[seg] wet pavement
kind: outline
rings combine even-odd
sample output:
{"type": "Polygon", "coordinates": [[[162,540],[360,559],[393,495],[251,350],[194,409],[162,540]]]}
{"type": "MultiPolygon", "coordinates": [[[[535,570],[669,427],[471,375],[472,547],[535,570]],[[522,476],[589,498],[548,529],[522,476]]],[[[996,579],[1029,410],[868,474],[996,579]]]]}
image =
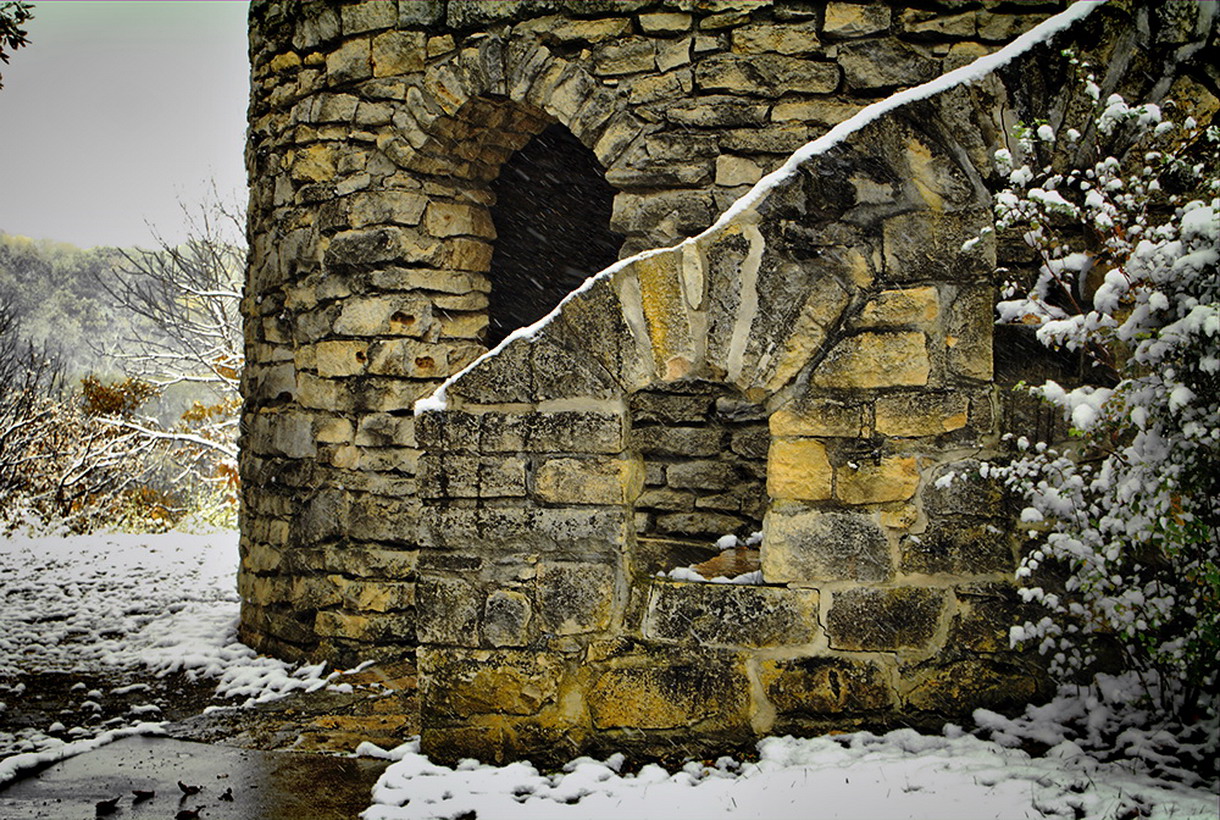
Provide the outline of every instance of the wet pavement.
{"type": "Polygon", "coordinates": [[[205,820],[350,820],[371,804],[371,788],[388,763],[381,760],[281,751],[263,751],[153,737],[129,737],[54,765],[33,776],[23,777],[0,791],[0,817],[8,819],[86,820],[93,817],[170,819],[185,811],[205,820]],[[134,790],[153,791],[153,797],[137,800],[134,790]],[[119,798],[111,812],[98,803],[119,798]],[[200,790],[187,796],[178,783],[200,790]]]}

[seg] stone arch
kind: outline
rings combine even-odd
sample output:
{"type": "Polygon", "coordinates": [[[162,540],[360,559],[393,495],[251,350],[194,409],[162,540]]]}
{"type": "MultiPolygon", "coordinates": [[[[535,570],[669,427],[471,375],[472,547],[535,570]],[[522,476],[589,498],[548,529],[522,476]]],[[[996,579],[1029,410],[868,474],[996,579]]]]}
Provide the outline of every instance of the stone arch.
{"type": "MultiPolygon", "coordinates": [[[[491,272],[496,230],[490,213],[496,199],[491,183],[498,178],[506,162],[550,129],[560,129],[599,166],[598,181],[612,189],[606,180],[621,161],[628,139],[645,131],[644,124],[629,112],[622,98],[594,78],[584,66],[556,57],[538,41],[506,43],[498,37],[487,37],[478,48],[467,48],[428,68],[417,85],[408,88],[406,103],[393,117],[394,134],[380,141],[379,147],[394,164],[422,183],[428,203],[423,218],[424,230],[433,237],[461,242],[459,269],[484,276],[491,272]]],[[[483,311],[484,319],[467,318],[478,338],[491,346],[514,328],[540,317],[582,279],[614,260],[598,258],[589,270],[580,270],[580,276],[548,277],[545,286],[546,309],[532,308],[507,326],[490,327],[490,310],[486,299],[469,300],[460,307],[483,311]]],[[[610,208],[602,208],[606,229],[609,235],[610,208]]],[[[489,281],[493,305],[497,285],[489,281]]]]}

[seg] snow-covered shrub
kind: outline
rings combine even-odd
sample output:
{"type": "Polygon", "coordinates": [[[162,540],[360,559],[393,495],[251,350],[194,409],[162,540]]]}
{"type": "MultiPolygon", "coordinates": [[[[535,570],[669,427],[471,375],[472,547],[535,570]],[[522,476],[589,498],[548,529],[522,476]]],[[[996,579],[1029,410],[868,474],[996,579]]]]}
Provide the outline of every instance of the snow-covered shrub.
{"type": "Polygon", "coordinates": [[[1041,260],[1033,276],[1008,271],[998,321],[1030,325],[1046,347],[1080,352],[1092,366],[1084,384],[1073,386],[1048,382],[1031,390],[1061,411],[1071,424],[1072,441],[1056,443],[1013,440],[1016,453],[1005,479],[1028,503],[1021,516],[1034,543],[1018,570],[1026,600],[1040,603],[1050,615],[1012,630],[1012,642],[1033,644],[1051,658],[1051,670],[1069,680],[1094,665],[1099,639],[1120,646],[1126,667],[1142,674],[1165,712],[1189,719],[1214,711],[1220,647],[1220,148],[1220,128],[1201,125],[1171,103],[1132,105],[1116,94],[1104,99],[1087,66],[1077,63],[1088,114],[1073,127],[1037,123],[1019,128],[1012,149],[996,153],[997,166],[1008,182],[994,200],[998,231],[1019,231],[1041,260]]]}

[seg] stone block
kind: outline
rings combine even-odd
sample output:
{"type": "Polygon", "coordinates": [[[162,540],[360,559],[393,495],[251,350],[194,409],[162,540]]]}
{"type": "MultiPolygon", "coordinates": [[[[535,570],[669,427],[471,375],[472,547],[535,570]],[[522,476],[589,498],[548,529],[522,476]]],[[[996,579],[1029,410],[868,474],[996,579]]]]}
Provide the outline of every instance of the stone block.
{"type": "Polygon", "coordinates": [[[940,314],[939,294],[935,287],[924,286],[894,290],[884,290],[864,305],[857,321],[857,326],[866,327],[916,325],[926,325],[936,322],[940,314]]]}
{"type": "Polygon", "coordinates": [[[986,582],[960,585],[955,588],[959,608],[952,620],[946,646],[952,648],[984,653],[1010,652],[1009,637],[1010,628],[1029,618],[1032,613],[1025,609],[1014,586],[1009,583],[986,582]]]}
{"type": "Polygon", "coordinates": [[[742,478],[732,463],[715,461],[690,461],[672,465],[667,468],[667,482],[671,487],[680,489],[725,490],[735,485],[742,478]]]}
{"type": "Polygon", "coordinates": [[[466,720],[477,715],[533,715],[555,700],[564,677],[564,662],[560,656],[548,653],[508,649],[486,650],[462,650],[421,647],[419,651],[419,668],[422,709],[429,714],[430,721],[442,724],[466,720]]]}
{"type": "Polygon", "coordinates": [[[1003,485],[998,478],[990,475],[989,465],[976,459],[965,459],[940,465],[932,471],[923,494],[923,506],[927,515],[962,515],[980,517],[992,516],[999,512],[1004,495],[1003,485]]]}
{"type": "Polygon", "coordinates": [[[649,666],[610,668],[597,678],[588,693],[587,700],[594,728],[666,729],[685,728],[704,721],[712,721],[722,726],[740,727],[746,723],[749,687],[742,663],[733,657],[710,656],[690,658],[659,657],[649,666]]]}
{"type": "Polygon", "coordinates": [[[360,578],[389,578],[398,581],[407,581],[413,579],[418,560],[418,551],[414,549],[403,550],[363,547],[350,544],[344,544],[340,547],[327,550],[324,557],[324,565],[318,568],[360,578]]]}
{"type": "Polygon", "coordinates": [[[344,609],[360,613],[400,611],[413,609],[415,602],[415,583],[411,582],[352,580],[339,575],[330,575],[325,578],[326,584],[333,588],[338,604],[344,609]]]}
{"type": "Polygon", "coordinates": [[[675,34],[691,30],[693,18],[691,14],[680,12],[653,12],[639,15],[638,19],[642,30],[649,34],[675,34]]]}
{"type": "Polygon", "coordinates": [[[397,4],[392,0],[364,0],[366,2],[340,7],[342,28],[345,35],[351,35],[377,29],[389,28],[396,25],[398,18],[397,4]]]}
{"type": "Polygon", "coordinates": [[[686,537],[698,537],[714,539],[722,535],[740,532],[748,522],[740,517],[702,510],[692,513],[673,513],[657,516],[656,527],[659,532],[686,537]]]}
{"type": "Polygon", "coordinates": [[[885,669],[875,661],[820,657],[760,660],[759,678],[767,698],[781,716],[817,718],[887,709],[893,705],[894,694],[885,669]]]}
{"type": "Polygon", "coordinates": [[[814,371],[813,382],[820,387],[839,388],[867,388],[923,385],[927,383],[931,367],[924,334],[916,331],[866,332],[847,337],[836,345],[814,371]]]}
{"type": "MultiPolygon", "coordinates": [[[[840,73],[837,64],[830,62],[817,62],[804,58],[765,54],[754,56],[725,54],[708,57],[696,64],[694,77],[697,87],[704,91],[774,97],[790,93],[822,94],[834,92],[838,86],[840,73]]],[[[722,125],[738,124],[726,122],[722,125]]]]}
{"type": "Polygon", "coordinates": [[[616,583],[616,571],[612,565],[575,562],[540,562],[537,572],[537,611],[543,630],[558,635],[574,635],[605,630],[609,626],[614,607],[616,583]]]}
{"type": "Polygon", "coordinates": [[[824,126],[833,126],[849,118],[862,109],[863,105],[859,103],[841,101],[833,99],[810,99],[777,103],[771,110],[771,121],[776,122],[795,121],[824,126]]]}
{"type": "Polygon", "coordinates": [[[917,85],[935,78],[939,73],[939,66],[937,62],[925,56],[913,47],[893,38],[880,38],[848,43],[839,46],[838,62],[842,66],[848,87],[853,91],[875,91],[887,88],[917,85]]]}
{"type": "Polygon", "coordinates": [[[420,644],[476,647],[479,643],[478,627],[484,596],[474,585],[464,580],[428,574],[418,580],[416,586],[416,602],[418,616],[417,637],[420,644]]]}
{"type": "Polygon", "coordinates": [[[848,504],[868,504],[907,500],[913,497],[919,485],[919,474],[917,462],[913,456],[882,457],[876,462],[869,460],[860,460],[855,467],[846,464],[836,470],[836,496],[848,504]]]}
{"type": "Polygon", "coordinates": [[[654,582],[651,587],[643,632],[645,638],[710,646],[723,645],[749,647],[796,646],[813,643],[820,632],[817,625],[818,595],[817,590],[795,590],[758,587],[736,584],[654,582]]]}
{"type": "Polygon", "coordinates": [[[642,464],[634,460],[586,458],[560,458],[543,461],[536,469],[533,494],[541,501],[559,504],[595,504],[620,505],[632,503],[643,488],[643,473],[642,464]]]}
{"type": "Polygon", "coordinates": [[[963,244],[979,235],[982,230],[991,226],[991,214],[981,211],[935,213],[930,211],[918,211],[888,218],[883,225],[885,279],[897,283],[928,281],[956,281],[988,277],[995,266],[995,241],[980,241],[963,251],[963,244]]]}
{"type": "Polygon", "coordinates": [[[723,154],[717,157],[715,180],[717,185],[728,186],[751,185],[758,181],[763,175],[762,168],[751,159],[727,154],[723,154]]]}
{"type": "Polygon", "coordinates": [[[959,392],[911,392],[887,394],[878,398],[875,404],[875,427],[878,433],[888,436],[903,437],[917,437],[941,435],[967,426],[970,400],[968,396],[959,392]]]}
{"type": "Polygon", "coordinates": [[[764,427],[753,427],[751,428],[735,430],[731,435],[729,449],[734,453],[748,459],[763,460],[767,458],[771,439],[769,431],[764,427]]]}
{"type": "Polygon", "coordinates": [[[488,210],[481,206],[447,202],[435,200],[428,204],[424,217],[424,225],[429,234],[437,237],[470,236],[493,239],[497,236],[488,210]]]}
{"type": "Polygon", "coordinates": [[[768,105],[729,95],[709,95],[678,100],[665,108],[664,115],[667,120],[677,125],[700,128],[717,128],[747,126],[759,126],[766,122],[768,114],[768,105]]]}
{"type": "Polygon", "coordinates": [[[991,381],[993,374],[993,352],[992,348],[996,294],[991,286],[976,286],[962,289],[952,304],[946,328],[946,344],[948,348],[948,365],[951,372],[967,378],[982,381],[991,381]]]}
{"type": "Polygon", "coordinates": [[[321,637],[343,638],[372,643],[399,642],[408,643],[412,641],[416,624],[414,614],[390,613],[357,613],[334,610],[317,611],[314,627],[316,634],[321,637]]]}
{"type": "Polygon", "coordinates": [[[937,634],[946,602],[944,590],[911,587],[889,589],[861,588],[835,592],[826,619],[831,648],[854,651],[894,651],[906,649],[927,649],[937,634]]]}
{"type": "MultiPolygon", "coordinates": [[[[618,453],[625,448],[624,420],[621,415],[591,411],[558,411],[531,415],[526,450],[536,453],[552,452],[601,453],[618,453]]],[[[488,437],[488,429],[485,424],[483,435],[488,437]]]]}
{"type": "Polygon", "coordinates": [[[351,227],[357,228],[382,224],[392,224],[408,226],[418,225],[429,201],[422,194],[406,191],[386,190],[384,191],[358,192],[346,198],[347,218],[351,227]]]}
{"type": "Polygon", "coordinates": [[[824,14],[823,34],[828,37],[843,38],[864,36],[887,30],[891,21],[891,10],[887,5],[880,3],[863,4],[844,2],[828,2],[824,14]]]}
{"type": "Polygon", "coordinates": [[[1017,568],[1011,534],[1001,526],[1005,523],[1001,520],[991,521],[974,518],[953,516],[947,517],[933,516],[924,532],[905,537],[901,544],[901,569],[905,573],[970,575],[988,573],[1011,573],[1017,568]]]}
{"type": "Polygon", "coordinates": [[[775,53],[787,55],[801,55],[820,52],[821,47],[815,22],[788,24],[753,23],[733,29],[731,36],[732,51],[744,54],[756,54],[775,53]]]}
{"type": "Polygon", "coordinates": [[[593,64],[595,73],[602,76],[618,76],[654,70],[655,64],[655,49],[653,40],[642,37],[630,37],[599,46],[593,53],[593,64]]]}
{"type": "Polygon", "coordinates": [[[334,332],[350,336],[422,336],[432,324],[432,306],[427,299],[405,294],[393,294],[382,297],[346,298],[334,324],[334,332]]]}
{"type": "Polygon", "coordinates": [[[327,82],[332,85],[356,82],[370,78],[373,73],[371,55],[371,40],[367,37],[360,37],[343,42],[337,49],[328,54],[326,58],[327,82]]]}
{"type": "Polygon", "coordinates": [[[763,576],[768,583],[787,583],[810,584],[828,581],[880,582],[889,579],[893,572],[889,544],[880,527],[869,517],[854,513],[820,512],[785,506],[768,511],[764,524],[764,538],[761,550],[763,576]]]}
{"type": "Polygon", "coordinates": [[[524,646],[529,642],[530,626],[533,610],[529,598],[519,591],[499,589],[491,592],[485,600],[482,623],[482,633],[484,641],[495,647],[505,647],[524,646]]]}
{"type": "Polygon", "coordinates": [[[356,341],[325,341],[314,345],[314,364],[317,374],[322,377],[343,377],[357,375],[365,371],[368,361],[368,343],[356,341]]]}
{"type": "Polygon", "coordinates": [[[1038,676],[1026,667],[1016,664],[980,659],[965,659],[953,663],[928,665],[917,678],[915,669],[902,669],[903,678],[917,681],[904,698],[906,705],[915,709],[935,712],[943,716],[968,716],[975,708],[1004,709],[1021,709],[1037,699],[1043,687],[1038,676]]]}
{"type": "Polygon", "coordinates": [[[424,70],[426,35],[421,31],[388,31],[373,38],[371,55],[373,66],[373,77],[390,77],[424,70]]]}
{"type": "Polygon", "coordinates": [[[631,395],[629,399],[632,418],[638,422],[657,422],[665,424],[705,423],[710,414],[713,400],[710,395],[692,395],[647,391],[640,391],[631,395]]]}
{"type": "Polygon", "coordinates": [[[334,178],[336,171],[335,165],[338,153],[330,143],[318,143],[297,151],[291,163],[291,176],[299,182],[325,182],[334,178]]]}
{"type": "Polygon", "coordinates": [[[899,15],[899,27],[908,34],[918,38],[939,40],[952,38],[956,39],[973,37],[976,32],[976,19],[974,10],[948,15],[940,14],[935,11],[918,9],[906,9],[899,15]]]}
{"type": "Polygon", "coordinates": [[[398,416],[382,413],[364,415],[360,418],[354,439],[355,445],[367,447],[416,447],[414,432],[414,417],[398,416]]]}
{"type": "Polygon", "coordinates": [[[824,443],[811,439],[773,439],[769,451],[767,469],[767,491],[772,498],[779,499],[816,501],[831,499],[833,474],[824,443]]]}
{"type": "Polygon", "coordinates": [[[398,23],[399,27],[422,26],[427,26],[437,21],[444,15],[445,3],[441,0],[409,0],[409,2],[398,2],[398,23]]]}
{"type": "Polygon", "coordinates": [[[691,512],[694,508],[694,495],[689,492],[682,492],[666,488],[645,489],[636,500],[636,507],[657,510],[680,512],[691,512]]]}
{"type": "Polygon", "coordinates": [[[770,417],[769,424],[771,435],[778,437],[813,436],[855,438],[868,437],[867,405],[849,403],[832,399],[807,399],[781,407],[770,417]]]}
{"type": "Polygon", "coordinates": [[[630,435],[630,443],[644,454],[671,455],[692,457],[709,457],[719,455],[723,450],[722,440],[725,435],[721,429],[701,427],[683,427],[652,426],[632,428],[630,435]]]}

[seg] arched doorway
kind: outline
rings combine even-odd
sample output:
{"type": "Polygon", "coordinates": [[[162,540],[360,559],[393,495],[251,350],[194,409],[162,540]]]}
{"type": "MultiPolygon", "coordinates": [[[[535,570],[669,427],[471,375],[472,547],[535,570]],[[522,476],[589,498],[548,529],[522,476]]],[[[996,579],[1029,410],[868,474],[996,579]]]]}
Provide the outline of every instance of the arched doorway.
{"type": "Polygon", "coordinates": [[[552,123],[505,162],[490,187],[496,198],[491,213],[497,236],[490,268],[491,287],[487,344],[493,346],[518,327],[529,325],[541,318],[590,275],[615,262],[623,237],[608,228],[615,194],[594,154],[560,123],[552,123]]]}

